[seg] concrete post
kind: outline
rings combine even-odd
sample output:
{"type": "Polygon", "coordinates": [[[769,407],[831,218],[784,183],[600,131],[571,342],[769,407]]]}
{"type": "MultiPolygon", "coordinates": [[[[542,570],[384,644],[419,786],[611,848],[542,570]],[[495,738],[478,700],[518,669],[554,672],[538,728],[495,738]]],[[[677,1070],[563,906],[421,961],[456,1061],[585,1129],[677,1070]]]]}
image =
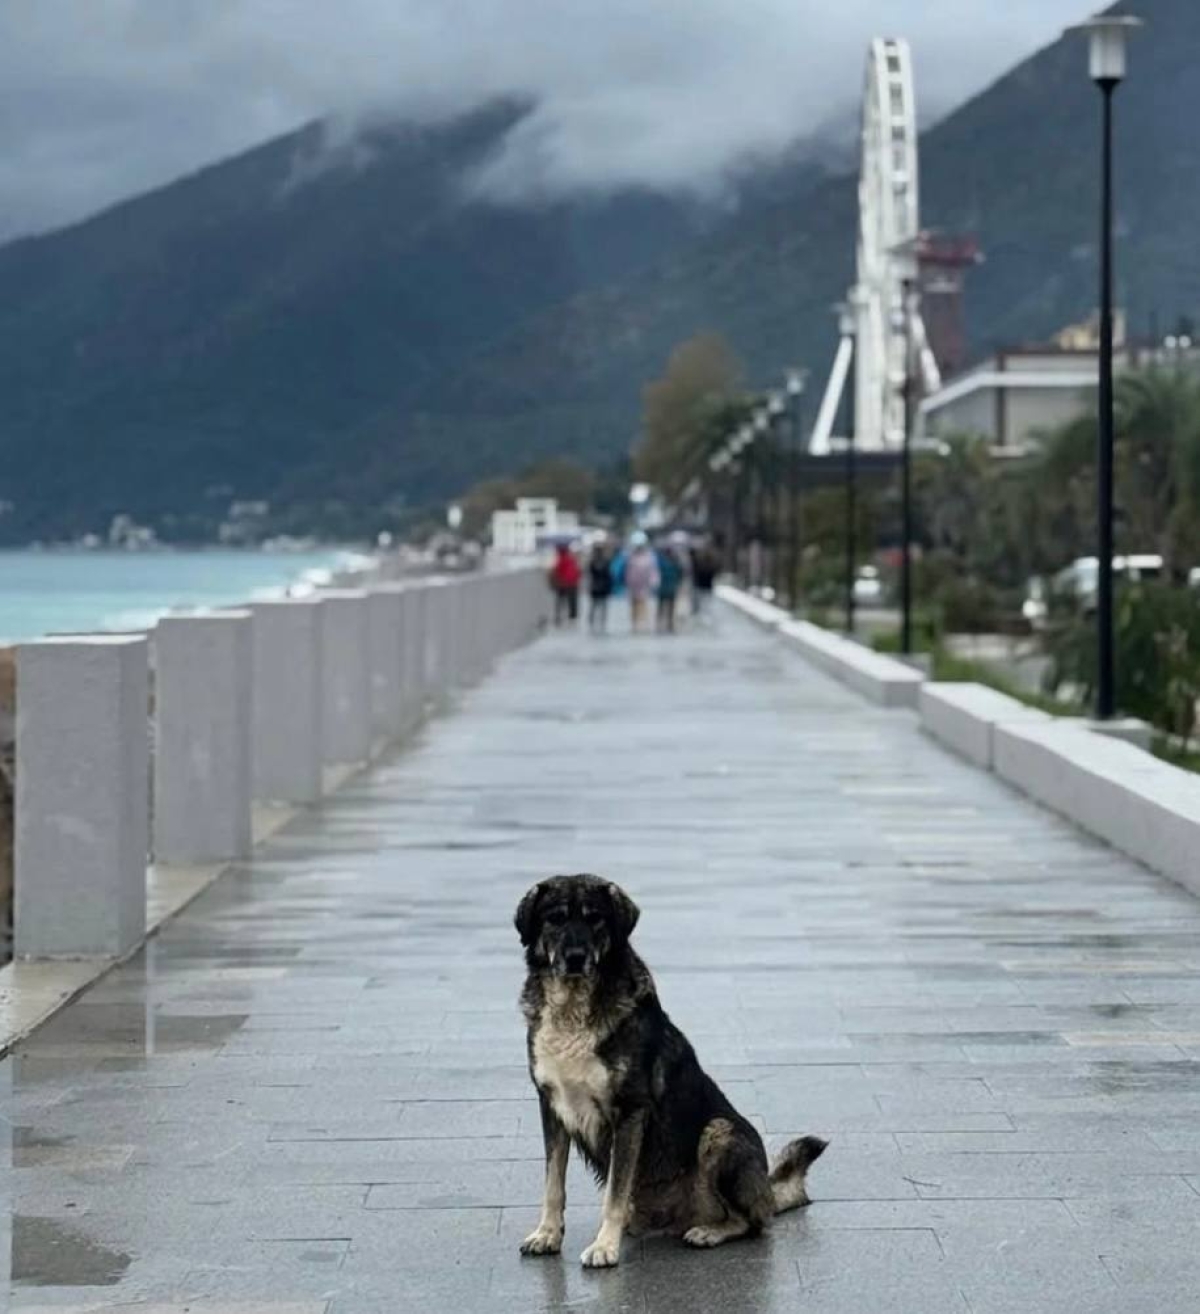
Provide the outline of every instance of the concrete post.
{"type": "Polygon", "coordinates": [[[253,604],[253,798],[263,801],[310,803],[318,801],[322,793],[322,728],[323,656],[319,601],[306,598],[261,601],[253,604]]]}
{"type": "Polygon", "coordinates": [[[245,609],[167,618],[160,621],[153,635],[155,673],[154,856],[157,863],[178,864],[217,862],[247,856],[251,847],[252,762],[251,755],[253,637],[252,613],[245,609]]]}
{"type": "Polygon", "coordinates": [[[406,713],[404,678],[404,634],[406,589],[402,583],[381,583],[373,588],[369,595],[368,608],[370,643],[370,698],[373,735],[390,741],[404,733],[406,713]]]}
{"type": "Polygon", "coordinates": [[[450,647],[448,593],[445,581],[436,578],[427,585],[424,633],[424,678],[427,697],[439,699],[448,688],[449,651],[450,647]]]}
{"type": "Polygon", "coordinates": [[[322,737],[324,761],[327,765],[357,763],[369,759],[372,744],[369,596],[362,590],[327,590],[320,595],[320,609],[323,637],[324,664],[322,737]]]}
{"type": "Polygon", "coordinates": [[[405,731],[412,729],[423,719],[427,689],[425,671],[425,627],[427,623],[427,590],[423,584],[413,582],[404,593],[404,616],[402,636],[404,683],[405,731]]]}
{"type": "Polygon", "coordinates": [[[143,637],[94,636],[43,640],[17,647],[15,847],[15,949],[20,957],[119,957],[133,948],[144,935],[149,824],[149,696],[147,642],[143,637]]]}

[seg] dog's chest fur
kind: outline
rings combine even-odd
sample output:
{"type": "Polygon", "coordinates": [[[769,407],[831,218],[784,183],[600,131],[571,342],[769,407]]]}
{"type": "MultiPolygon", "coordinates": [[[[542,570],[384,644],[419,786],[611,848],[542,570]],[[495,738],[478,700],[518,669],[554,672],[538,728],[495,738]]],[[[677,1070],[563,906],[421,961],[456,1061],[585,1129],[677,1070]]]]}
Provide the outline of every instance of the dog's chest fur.
{"type": "Polygon", "coordinates": [[[596,1052],[602,1038],[583,1012],[550,997],[546,1002],[534,1025],[531,1040],[532,1076],[540,1089],[544,1091],[556,1115],[568,1133],[594,1148],[600,1144],[610,1115],[616,1074],[596,1052]]]}

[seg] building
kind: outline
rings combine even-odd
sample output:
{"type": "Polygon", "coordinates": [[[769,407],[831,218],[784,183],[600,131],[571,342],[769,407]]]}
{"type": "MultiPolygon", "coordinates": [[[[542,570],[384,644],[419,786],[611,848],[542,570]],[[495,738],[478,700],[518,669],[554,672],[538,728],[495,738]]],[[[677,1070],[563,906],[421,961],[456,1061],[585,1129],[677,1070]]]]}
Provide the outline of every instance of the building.
{"type": "Polygon", "coordinates": [[[959,434],[980,437],[999,450],[1019,454],[1042,434],[1064,424],[1095,405],[1098,382],[1097,351],[1046,347],[998,352],[943,383],[942,387],[919,402],[920,430],[925,438],[942,440],[959,434]]]}
{"type": "Polygon", "coordinates": [[[528,556],[537,553],[540,537],[561,533],[570,533],[580,528],[576,513],[559,510],[556,500],[547,498],[518,498],[515,509],[497,511],[492,514],[491,529],[492,550],[498,554],[528,556]]]}
{"type": "MultiPolygon", "coordinates": [[[[949,379],[919,403],[918,436],[941,441],[959,434],[983,438],[1001,454],[1019,455],[1044,434],[1096,408],[1098,401],[1098,319],[1094,317],[1063,329],[1047,344],[999,351],[949,379]]],[[[1114,315],[1114,367],[1117,372],[1149,365],[1194,370],[1200,367],[1200,347],[1186,334],[1173,334],[1152,345],[1137,345],[1126,341],[1124,314],[1114,315]]]]}

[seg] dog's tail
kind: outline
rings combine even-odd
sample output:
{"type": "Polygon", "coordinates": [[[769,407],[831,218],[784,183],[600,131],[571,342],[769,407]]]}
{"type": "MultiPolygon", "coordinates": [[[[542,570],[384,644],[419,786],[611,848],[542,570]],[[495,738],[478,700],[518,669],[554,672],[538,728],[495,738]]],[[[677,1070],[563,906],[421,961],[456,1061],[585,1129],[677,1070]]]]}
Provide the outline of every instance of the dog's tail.
{"type": "Polygon", "coordinates": [[[790,1142],[777,1158],[770,1171],[770,1178],[774,1199],[774,1210],[776,1214],[810,1203],[806,1188],[806,1174],[809,1167],[827,1149],[827,1141],[810,1135],[790,1142]]]}

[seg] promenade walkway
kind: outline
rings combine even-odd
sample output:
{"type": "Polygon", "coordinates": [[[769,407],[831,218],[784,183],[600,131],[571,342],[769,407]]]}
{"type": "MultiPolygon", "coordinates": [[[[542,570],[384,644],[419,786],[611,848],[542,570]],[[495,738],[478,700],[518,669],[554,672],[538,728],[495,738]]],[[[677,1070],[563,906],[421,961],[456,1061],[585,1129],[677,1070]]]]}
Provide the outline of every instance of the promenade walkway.
{"type": "Polygon", "coordinates": [[[361,778],[208,892],[129,965],[114,972],[0,1065],[0,1249],[13,1310],[216,1314],[398,1314],[402,1311],[803,1311],[807,1314],[1194,1314],[1200,1273],[1200,903],[1080,835],[922,738],[909,714],[871,708],[730,614],[710,629],[669,639],[553,635],[513,657],[408,749],[361,778]],[[628,1241],[619,1271],[582,1272],[577,1259],[596,1227],[597,1191],[573,1166],[564,1255],[523,1261],[516,1247],[535,1222],[542,1178],[540,1138],[515,1003],[522,967],[510,916],[521,892],[542,874],[596,869],[624,883],[643,907],[637,939],[668,1007],[731,1096],[775,1145],[795,1133],[818,1132],[832,1143],[812,1174],[813,1208],[784,1218],[767,1239],[696,1254],[669,1240],[628,1241]]]}

